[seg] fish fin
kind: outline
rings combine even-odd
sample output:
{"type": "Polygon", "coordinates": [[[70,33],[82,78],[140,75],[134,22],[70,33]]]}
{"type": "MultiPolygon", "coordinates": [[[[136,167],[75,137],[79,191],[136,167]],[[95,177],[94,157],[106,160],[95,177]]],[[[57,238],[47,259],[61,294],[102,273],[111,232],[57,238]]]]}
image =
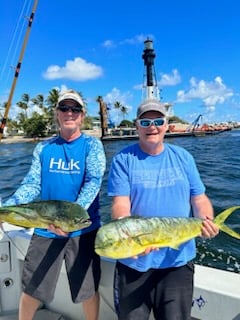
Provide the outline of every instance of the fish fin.
{"type": "Polygon", "coordinates": [[[240,206],[235,206],[227,209],[220,213],[214,220],[215,224],[219,227],[220,230],[235,238],[240,239],[240,234],[236,232],[224,224],[224,221],[236,210],[240,209],[240,206]]]}
{"type": "Polygon", "coordinates": [[[240,234],[236,232],[227,226],[226,225],[222,225],[221,227],[221,231],[222,231],[235,238],[240,239],[240,234]]]}

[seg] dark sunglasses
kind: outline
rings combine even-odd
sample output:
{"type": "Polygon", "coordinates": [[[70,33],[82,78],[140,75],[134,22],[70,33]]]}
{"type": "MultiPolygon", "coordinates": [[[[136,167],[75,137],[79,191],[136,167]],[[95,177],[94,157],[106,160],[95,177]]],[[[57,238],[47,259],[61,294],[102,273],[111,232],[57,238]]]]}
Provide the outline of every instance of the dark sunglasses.
{"type": "Polygon", "coordinates": [[[62,112],[65,112],[63,113],[70,111],[73,113],[80,113],[82,110],[83,109],[79,106],[70,106],[64,105],[60,105],[56,108],[62,112]]]}
{"type": "Polygon", "coordinates": [[[165,124],[166,122],[166,118],[157,118],[155,119],[138,119],[137,122],[141,127],[146,128],[151,126],[152,125],[157,126],[155,127],[159,127],[165,124]]]}

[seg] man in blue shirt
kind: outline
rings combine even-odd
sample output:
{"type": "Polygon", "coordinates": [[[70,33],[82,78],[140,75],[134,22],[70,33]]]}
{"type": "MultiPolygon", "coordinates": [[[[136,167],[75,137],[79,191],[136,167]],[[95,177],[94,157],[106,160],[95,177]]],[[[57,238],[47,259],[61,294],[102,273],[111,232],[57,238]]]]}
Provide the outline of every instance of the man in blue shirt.
{"type": "MultiPolygon", "coordinates": [[[[142,103],[137,110],[136,126],[139,137],[139,142],[124,149],[114,156],[110,170],[108,184],[108,194],[113,197],[112,212],[112,218],[116,219],[131,215],[135,215],[147,217],[159,216],[176,217],[187,217],[194,216],[203,219],[202,230],[202,237],[213,237],[218,233],[218,229],[211,220],[213,219],[213,209],[211,203],[205,193],[205,188],[202,182],[193,157],[183,148],[162,142],[167,129],[166,111],[164,105],[158,101],[150,99],[142,103]]],[[[193,281],[194,267],[192,261],[196,255],[195,240],[191,240],[180,245],[179,249],[163,248],[157,250],[153,248],[147,248],[145,252],[137,257],[119,260],[116,265],[114,287],[115,285],[115,300],[117,313],[120,320],[147,320],[152,310],[156,320],[186,320],[190,319],[193,289],[193,281]]]]}
{"type": "Polygon", "coordinates": [[[18,189],[3,205],[12,205],[30,202],[38,198],[42,200],[63,200],[77,203],[88,211],[92,224],[86,228],[69,233],[51,224],[48,229],[35,229],[30,244],[24,263],[22,281],[23,291],[20,299],[19,314],[19,320],[32,320],[40,303],[50,302],[53,298],[63,259],[65,263],[73,302],[77,303],[82,302],[85,315],[87,320],[97,320],[99,311],[99,298],[98,289],[100,277],[100,260],[94,251],[94,243],[96,232],[100,226],[99,203],[99,193],[106,164],[104,149],[100,140],[83,134],[80,128],[83,123],[86,111],[84,104],[79,94],[71,89],[62,93],[59,98],[56,109],[56,119],[59,125],[59,135],[48,140],[38,143],[34,150],[32,164],[29,171],[18,189]]]}

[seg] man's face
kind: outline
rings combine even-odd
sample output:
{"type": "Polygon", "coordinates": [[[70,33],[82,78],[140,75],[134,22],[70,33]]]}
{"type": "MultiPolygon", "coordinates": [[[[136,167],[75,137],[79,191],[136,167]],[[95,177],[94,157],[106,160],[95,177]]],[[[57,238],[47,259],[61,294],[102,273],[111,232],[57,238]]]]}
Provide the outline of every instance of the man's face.
{"type": "Polygon", "coordinates": [[[58,108],[57,109],[57,119],[59,123],[61,130],[75,130],[80,129],[84,119],[84,114],[81,110],[81,108],[77,102],[69,99],[70,100],[64,100],[60,103],[58,108]]]}
{"type": "Polygon", "coordinates": [[[164,137],[165,134],[168,128],[167,120],[164,117],[160,112],[153,111],[150,111],[146,112],[137,120],[136,125],[140,141],[146,143],[158,144],[158,143],[163,141],[164,137]],[[156,120],[154,121],[149,121],[147,120],[156,120]]]}

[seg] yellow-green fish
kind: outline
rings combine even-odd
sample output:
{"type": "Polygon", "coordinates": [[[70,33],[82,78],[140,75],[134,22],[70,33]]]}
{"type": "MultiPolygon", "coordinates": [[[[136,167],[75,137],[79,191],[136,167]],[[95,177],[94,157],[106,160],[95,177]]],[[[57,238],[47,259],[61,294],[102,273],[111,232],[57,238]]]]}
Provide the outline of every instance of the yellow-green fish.
{"type": "Polygon", "coordinates": [[[52,224],[66,232],[70,232],[81,229],[87,227],[91,224],[90,218],[87,211],[79,205],[75,203],[65,201],[54,200],[44,201],[33,202],[26,204],[22,204],[14,206],[8,206],[0,207],[0,222],[6,222],[17,226],[29,228],[42,228],[47,229],[51,223],[52,224]]]}
{"type": "MultiPolygon", "coordinates": [[[[144,252],[146,248],[152,246],[157,248],[168,247],[178,249],[179,245],[187,241],[200,235],[201,233],[202,220],[197,218],[184,218],[152,217],[148,218],[136,216],[131,216],[116,220],[114,220],[105,224],[98,230],[95,241],[95,252],[101,256],[116,259],[126,258],[135,256],[144,252]]],[[[239,234],[224,224],[224,222],[232,212],[240,208],[240,206],[236,206],[228,209],[219,214],[214,220],[214,222],[218,227],[221,230],[235,238],[240,239],[240,234],[239,234]]]]}

